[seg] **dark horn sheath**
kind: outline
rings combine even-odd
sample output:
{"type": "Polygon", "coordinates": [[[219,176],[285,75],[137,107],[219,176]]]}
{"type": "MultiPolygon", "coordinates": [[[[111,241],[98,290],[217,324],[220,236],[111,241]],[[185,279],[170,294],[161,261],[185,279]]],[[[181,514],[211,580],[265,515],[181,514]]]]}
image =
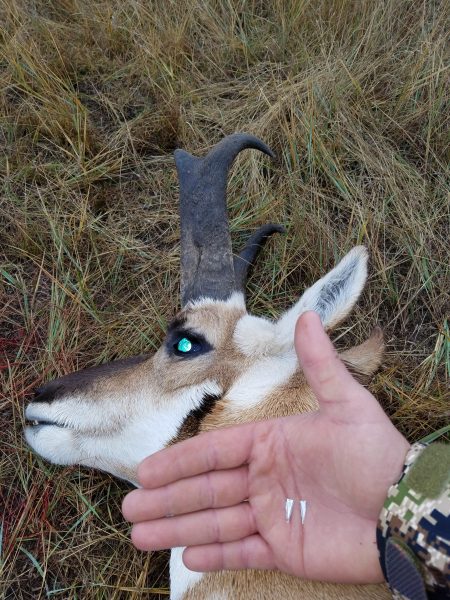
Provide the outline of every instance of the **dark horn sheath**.
{"type": "Polygon", "coordinates": [[[234,257],[235,288],[245,294],[245,288],[249,269],[254,263],[258,254],[269,237],[274,233],[285,233],[286,230],[284,226],[277,224],[267,224],[262,226],[254,233],[250,237],[247,241],[245,246],[238,256],[234,257]]]}
{"type": "Polygon", "coordinates": [[[182,150],[175,150],[175,159],[180,185],[181,251],[181,298],[183,306],[203,296],[221,300],[227,299],[236,288],[236,284],[226,204],[226,192],[228,172],[234,159],[241,150],[248,148],[257,149],[274,158],[273,152],[256,137],[243,133],[235,133],[223,139],[203,158],[197,158],[182,150]]]}

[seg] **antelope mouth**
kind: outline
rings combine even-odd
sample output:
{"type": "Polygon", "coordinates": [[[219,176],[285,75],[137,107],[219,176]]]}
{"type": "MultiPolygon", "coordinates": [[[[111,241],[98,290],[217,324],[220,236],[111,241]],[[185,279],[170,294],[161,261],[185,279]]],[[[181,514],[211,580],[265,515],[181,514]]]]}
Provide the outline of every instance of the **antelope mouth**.
{"type": "Polygon", "coordinates": [[[63,424],[54,421],[43,419],[27,419],[26,421],[26,425],[33,428],[37,427],[48,426],[52,426],[62,428],[67,428],[67,426],[63,424]]]}
{"type": "Polygon", "coordinates": [[[27,428],[36,430],[45,427],[53,427],[63,429],[71,428],[65,423],[65,419],[62,419],[60,415],[54,414],[56,415],[50,414],[54,411],[37,403],[30,403],[25,410],[25,423],[27,428]]]}

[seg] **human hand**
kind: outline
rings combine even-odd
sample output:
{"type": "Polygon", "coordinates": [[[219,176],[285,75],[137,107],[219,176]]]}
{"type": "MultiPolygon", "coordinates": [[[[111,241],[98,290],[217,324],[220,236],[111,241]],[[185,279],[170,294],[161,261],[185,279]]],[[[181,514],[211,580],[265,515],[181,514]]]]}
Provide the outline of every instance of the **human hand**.
{"type": "Polygon", "coordinates": [[[376,522],[390,485],[399,479],[409,444],[392,424],[372,394],[353,378],[338,357],[316,314],[309,312],[301,316],[296,325],[295,345],[301,367],[319,403],[319,411],[244,425],[206,433],[161,451],[144,460],[139,467],[138,476],[143,488],[129,493],[122,504],[124,517],[133,522],[132,541],[137,548],[147,550],[187,545],[182,559],[189,569],[202,571],[251,568],[276,569],[308,579],[352,583],[373,583],[383,580],[376,545],[376,522]],[[285,521],[285,498],[297,499],[290,523],[285,521]],[[298,499],[307,500],[307,512],[302,526],[298,499]]]}

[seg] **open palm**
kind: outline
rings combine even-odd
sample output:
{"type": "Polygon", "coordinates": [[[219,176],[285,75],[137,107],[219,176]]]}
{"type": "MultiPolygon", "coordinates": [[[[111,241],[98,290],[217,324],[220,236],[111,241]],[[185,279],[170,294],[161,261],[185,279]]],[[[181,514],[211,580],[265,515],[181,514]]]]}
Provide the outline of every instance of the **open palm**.
{"type": "Polygon", "coordinates": [[[225,569],[260,568],[277,569],[306,578],[339,582],[368,583],[382,580],[375,540],[376,522],[389,486],[399,478],[404,458],[409,447],[405,439],[393,426],[373,396],[352,377],[338,357],[316,314],[306,312],[298,321],[295,338],[296,350],[304,373],[319,402],[318,412],[249,424],[204,434],[160,452],[146,459],[139,467],[139,478],[143,488],[129,493],[123,504],[124,517],[135,523],[131,538],[137,547],[146,550],[180,546],[188,546],[182,558],[189,569],[203,571],[225,569]],[[288,523],[285,518],[285,498],[295,499],[292,517],[288,523]],[[306,514],[302,525],[299,500],[306,500],[306,514]]]}

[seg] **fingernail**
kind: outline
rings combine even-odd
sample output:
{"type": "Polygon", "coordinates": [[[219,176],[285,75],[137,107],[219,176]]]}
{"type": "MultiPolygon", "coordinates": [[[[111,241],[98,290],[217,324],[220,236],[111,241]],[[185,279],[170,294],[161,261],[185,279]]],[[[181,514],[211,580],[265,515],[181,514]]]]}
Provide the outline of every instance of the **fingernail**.
{"type": "Polygon", "coordinates": [[[292,499],[287,498],[285,502],[285,518],[286,522],[290,522],[290,521],[292,514],[294,502],[294,500],[292,499]]]}
{"type": "Polygon", "coordinates": [[[300,504],[301,520],[302,525],[304,524],[306,515],[307,503],[305,500],[300,500],[300,504]]]}

